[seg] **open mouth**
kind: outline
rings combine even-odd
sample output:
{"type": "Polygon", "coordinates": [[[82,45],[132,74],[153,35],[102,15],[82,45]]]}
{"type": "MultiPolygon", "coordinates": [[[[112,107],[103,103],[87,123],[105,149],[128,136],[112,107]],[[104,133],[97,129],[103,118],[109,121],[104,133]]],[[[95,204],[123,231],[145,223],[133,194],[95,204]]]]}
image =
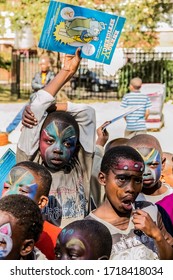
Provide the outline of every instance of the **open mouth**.
{"type": "Polygon", "coordinates": [[[122,205],[124,209],[130,211],[128,210],[132,210],[132,204],[134,203],[134,199],[126,199],[128,200],[123,200],[122,203],[122,205]]]}

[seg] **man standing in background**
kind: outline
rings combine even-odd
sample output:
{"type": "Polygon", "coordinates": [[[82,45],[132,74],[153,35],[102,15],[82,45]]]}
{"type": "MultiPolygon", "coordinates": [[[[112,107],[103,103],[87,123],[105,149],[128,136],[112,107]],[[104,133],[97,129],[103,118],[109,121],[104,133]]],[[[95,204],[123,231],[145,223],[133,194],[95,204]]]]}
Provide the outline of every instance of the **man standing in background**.
{"type": "MultiPolygon", "coordinates": [[[[41,57],[39,61],[40,70],[41,71],[36,73],[32,80],[31,87],[32,85],[32,91],[33,93],[43,88],[55,77],[55,73],[54,72],[50,70],[51,62],[50,57],[46,55],[45,55],[41,57]]],[[[18,126],[22,119],[22,115],[25,108],[25,105],[17,114],[11,122],[6,128],[6,133],[10,133],[14,130],[15,130],[17,126],[18,126]]]]}
{"type": "Polygon", "coordinates": [[[46,55],[45,55],[41,57],[39,62],[40,70],[40,71],[36,73],[32,80],[32,88],[33,92],[37,91],[43,88],[55,77],[55,73],[51,70],[50,71],[51,62],[50,57],[46,55]]]}

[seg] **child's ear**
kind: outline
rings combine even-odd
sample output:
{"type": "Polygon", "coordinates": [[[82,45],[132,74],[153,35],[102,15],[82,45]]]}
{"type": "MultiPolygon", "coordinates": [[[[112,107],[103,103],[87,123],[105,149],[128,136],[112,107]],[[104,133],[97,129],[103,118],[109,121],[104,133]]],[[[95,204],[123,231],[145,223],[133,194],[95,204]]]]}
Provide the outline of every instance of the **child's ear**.
{"type": "Polygon", "coordinates": [[[101,185],[105,186],[106,184],[106,176],[103,172],[99,172],[98,176],[98,180],[101,185]]]}
{"type": "Polygon", "coordinates": [[[29,254],[33,251],[35,242],[34,241],[33,239],[29,239],[24,241],[20,251],[20,255],[23,257],[29,254]]]}
{"type": "Polygon", "coordinates": [[[42,195],[39,200],[38,203],[39,208],[42,209],[47,206],[48,202],[48,197],[42,195]]]}

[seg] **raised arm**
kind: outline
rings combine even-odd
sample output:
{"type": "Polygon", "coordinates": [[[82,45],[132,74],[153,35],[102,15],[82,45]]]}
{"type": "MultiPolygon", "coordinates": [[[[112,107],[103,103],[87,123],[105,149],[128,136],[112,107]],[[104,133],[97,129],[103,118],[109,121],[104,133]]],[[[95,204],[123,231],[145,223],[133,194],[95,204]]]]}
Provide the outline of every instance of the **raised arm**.
{"type": "MultiPolygon", "coordinates": [[[[46,86],[45,86],[44,90],[40,90],[33,95],[31,99],[31,119],[34,117],[33,125],[33,129],[29,129],[32,127],[32,119],[29,126],[24,126],[21,133],[18,143],[17,156],[17,161],[26,160],[35,153],[38,148],[39,144],[39,136],[41,127],[47,115],[46,111],[51,104],[55,103],[55,96],[61,88],[73,75],[76,71],[79,66],[81,60],[80,55],[80,49],[77,49],[75,56],[71,55],[65,55],[64,66],[50,83],[46,86]],[[21,151],[28,156],[26,158],[18,156],[20,151],[21,151]]],[[[64,104],[64,110],[66,110],[66,104],[64,104]]]]}
{"type": "Polygon", "coordinates": [[[65,54],[64,65],[62,68],[52,81],[51,80],[47,86],[45,86],[44,90],[48,92],[53,96],[55,96],[57,93],[67,81],[71,80],[70,79],[74,74],[77,70],[79,66],[81,60],[80,55],[80,50],[79,47],[76,51],[76,52],[75,56],[70,55],[66,55],[65,54]]]}

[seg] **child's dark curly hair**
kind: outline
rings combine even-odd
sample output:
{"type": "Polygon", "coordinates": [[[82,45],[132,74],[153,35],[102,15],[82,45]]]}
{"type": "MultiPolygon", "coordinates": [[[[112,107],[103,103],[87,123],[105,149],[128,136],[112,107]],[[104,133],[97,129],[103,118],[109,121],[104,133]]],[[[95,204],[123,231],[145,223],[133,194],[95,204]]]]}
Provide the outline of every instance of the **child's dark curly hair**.
{"type": "Polygon", "coordinates": [[[16,224],[20,227],[22,232],[21,236],[19,236],[19,238],[26,239],[32,239],[36,242],[37,242],[41,233],[43,229],[43,221],[42,217],[41,212],[37,204],[30,198],[26,196],[18,194],[13,194],[15,195],[10,195],[2,197],[0,200],[0,211],[3,211],[8,213],[15,217],[17,219],[17,223],[16,224]]]}
{"type": "Polygon", "coordinates": [[[134,161],[143,163],[143,167],[144,166],[144,162],[142,156],[133,148],[129,146],[121,145],[123,146],[117,146],[110,149],[104,154],[101,164],[101,171],[106,174],[108,174],[110,170],[113,172],[114,172],[115,166],[118,165],[119,162],[122,158],[130,160],[128,159],[130,159],[134,161]]]}

